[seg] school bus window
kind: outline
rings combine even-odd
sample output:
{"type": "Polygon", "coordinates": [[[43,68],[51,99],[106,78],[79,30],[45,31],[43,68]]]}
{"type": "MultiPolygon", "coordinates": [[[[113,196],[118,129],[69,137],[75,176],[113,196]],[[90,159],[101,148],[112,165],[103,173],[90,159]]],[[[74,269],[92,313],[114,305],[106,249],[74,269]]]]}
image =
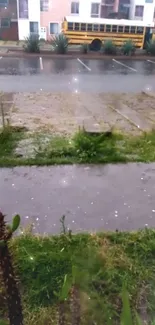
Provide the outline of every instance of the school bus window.
{"type": "Polygon", "coordinates": [[[68,30],[73,30],[73,23],[68,23],[68,30]]]}
{"type": "Polygon", "coordinates": [[[93,30],[96,31],[100,30],[99,29],[99,25],[98,24],[94,24],[93,26],[93,30]]]}
{"type": "Polygon", "coordinates": [[[111,32],[111,25],[106,25],[106,32],[111,32]]]}
{"type": "Polygon", "coordinates": [[[131,26],[130,33],[135,33],[136,31],[136,27],[135,26],[131,26]]]}
{"type": "Polygon", "coordinates": [[[112,28],[112,32],[117,32],[117,25],[113,25],[112,28]]]}
{"type": "Polygon", "coordinates": [[[85,23],[81,23],[81,31],[86,31],[86,24],[85,23]]]}
{"type": "Polygon", "coordinates": [[[123,26],[118,26],[118,32],[121,32],[122,34],[123,30],[123,26]]]}
{"type": "Polygon", "coordinates": [[[129,33],[130,29],[130,27],[129,26],[125,26],[125,30],[124,31],[125,33],[129,33]]]}
{"type": "Polygon", "coordinates": [[[104,31],[104,25],[101,24],[100,27],[100,31],[104,31]]]}
{"type": "Polygon", "coordinates": [[[88,31],[92,31],[92,24],[88,24],[87,29],[88,31]]]}
{"type": "Polygon", "coordinates": [[[75,30],[77,30],[78,32],[79,28],[79,23],[75,23],[75,30]]]}
{"type": "Polygon", "coordinates": [[[137,27],[137,33],[139,34],[143,34],[143,27],[137,27]]]}

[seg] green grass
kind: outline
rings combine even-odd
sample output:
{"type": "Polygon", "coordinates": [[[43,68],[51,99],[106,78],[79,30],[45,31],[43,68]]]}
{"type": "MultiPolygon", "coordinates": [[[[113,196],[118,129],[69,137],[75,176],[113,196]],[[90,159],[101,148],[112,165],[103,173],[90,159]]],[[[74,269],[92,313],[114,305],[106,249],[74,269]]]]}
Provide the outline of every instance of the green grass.
{"type": "MultiPolygon", "coordinates": [[[[59,292],[62,286],[65,274],[72,277],[72,266],[76,267],[77,271],[76,282],[81,292],[81,300],[83,320],[82,324],[92,324],[93,322],[99,325],[108,324],[120,324],[120,318],[122,307],[122,288],[124,284],[129,293],[131,309],[137,311],[142,318],[141,311],[146,309],[147,314],[150,318],[154,316],[155,308],[155,279],[154,275],[155,269],[155,231],[146,229],[142,231],[131,233],[124,232],[92,234],[79,234],[70,236],[66,235],[44,237],[27,234],[13,239],[10,247],[13,252],[17,273],[21,283],[21,289],[24,308],[25,324],[33,325],[56,324],[58,299],[55,293],[59,292]]],[[[5,318],[6,308],[3,297],[5,296],[3,292],[0,296],[0,316],[5,318]]]]}
{"type": "Polygon", "coordinates": [[[70,139],[66,137],[50,135],[50,139],[44,146],[42,143],[49,135],[32,135],[14,130],[13,132],[11,128],[8,128],[0,133],[0,167],[22,165],[47,165],[58,164],[89,163],[93,164],[104,163],[149,162],[155,161],[155,132],[154,130],[148,133],[144,133],[138,136],[126,135],[110,132],[99,134],[91,134],[81,131],[75,134],[73,138],[70,139]],[[34,140],[35,155],[32,157],[19,157],[15,153],[15,149],[20,139],[24,138],[30,138],[34,140]]]}

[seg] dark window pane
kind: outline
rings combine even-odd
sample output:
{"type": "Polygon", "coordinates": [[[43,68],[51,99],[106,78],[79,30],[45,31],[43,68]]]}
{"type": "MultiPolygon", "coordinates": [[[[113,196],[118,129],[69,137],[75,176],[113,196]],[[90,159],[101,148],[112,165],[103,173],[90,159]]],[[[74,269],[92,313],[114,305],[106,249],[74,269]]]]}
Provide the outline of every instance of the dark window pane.
{"type": "Polygon", "coordinates": [[[79,14],[79,2],[72,2],[71,5],[71,14],[79,14]]]}
{"type": "Polygon", "coordinates": [[[110,32],[111,30],[111,25],[106,25],[106,32],[110,32]]]}
{"type": "Polygon", "coordinates": [[[48,11],[49,9],[49,0],[40,0],[40,11],[48,11]]]}
{"type": "Polygon", "coordinates": [[[135,26],[131,26],[130,32],[133,33],[135,33],[136,29],[136,27],[135,26]]]}
{"type": "Polygon", "coordinates": [[[10,19],[8,18],[1,18],[1,28],[10,28],[10,19]]]}
{"type": "Polygon", "coordinates": [[[117,25],[113,25],[112,28],[112,32],[117,32],[117,25]]]}
{"type": "Polygon", "coordinates": [[[143,27],[137,27],[137,33],[139,34],[143,34],[143,27]]]}
{"type": "Polygon", "coordinates": [[[38,22],[30,22],[30,33],[34,34],[38,34],[38,22]]]}
{"type": "Polygon", "coordinates": [[[138,17],[143,17],[144,6],[137,6],[139,5],[135,6],[135,16],[138,17]]]}
{"type": "Polygon", "coordinates": [[[123,32],[123,26],[118,26],[118,32],[123,32]]]}
{"type": "Polygon", "coordinates": [[[28,15],[28,0],[19,0],[19,18],[24,18],[28,19],[29,18],[28,15]]]}
{"type": "Polygon", "coordinates": [[[69,21],[68,26],[68,30],[73,30],[73,23],[70,23],[69,21]]]}
{"type": "Polygon", "coordinates": [[[87,30],[90,31],[92,31],[92,24],[88,24],[87,30]]]}
{"type": "Polygon", "coordinates": [[[104,31],[104,26],[106,26],[101,24],[100,27],[100,31],[104,31]]]}
{"type": "Polygon", "coordinates": [[[79,30],[79,23],[75,23],[75,30],[79,30]]]}
{"type": "Polygon", "coordinates": [[[98,31],[99,29],[99,25],[98,24],[94,24],[93,27],[94,31],[98,31]]]}
{"type": "Polygon", "coordinates": [[[100,4],[98,3],[92,3],[91,6],[91,17],[99,17],[99,12],[100,4]]]}
{"type": "Polygon", "coordinates": [[[81,31],[86,31],[86,24],[85,23],[81,23],[81,31]]]}
{"type": "Polygon", "coordinates": [[[59,32],[59,24],[57,23],[50,23],[50,34],[58,34],[59,32]]]}
{"type": "Polygon", "coordinates": [[[8,5],[8,0],[0,0],[0,7],[7,7],[8,5]]]}
{"type": "Polygon", "coordinates": [[[124,32],[127,33],[129,33],[130,27],[129,26],[125,26],[124,32]]]}

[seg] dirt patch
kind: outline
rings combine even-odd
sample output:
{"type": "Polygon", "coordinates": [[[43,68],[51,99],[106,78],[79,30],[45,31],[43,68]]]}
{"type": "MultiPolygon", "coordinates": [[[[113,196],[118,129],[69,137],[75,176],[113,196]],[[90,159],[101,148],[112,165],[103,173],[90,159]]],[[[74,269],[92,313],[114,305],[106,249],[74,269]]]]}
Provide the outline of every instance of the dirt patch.
{"type": "Polygon", "coordinates": [[[93,94],[83,93],[52,93],[39,91],[35,93],[27,93],[5,94],[4,93],[3,102],[9,102],[7,109],[5,111],[7,115],[9,115],[10,122],[13,126],[15,125],[27,127],[31,131],[48,131],[57,134],[71,135],[77,131],[79,127],[84,127],[89,131],[93,130],[106,131],[112,128],[125,132],[125,133],[138,134],[143,130],[150,130],[154,127],[155,117],[155,98],[153,94],[140,93],[136,94],[128,94],[124,93],[120,94],[108,93],[93,94]]]}

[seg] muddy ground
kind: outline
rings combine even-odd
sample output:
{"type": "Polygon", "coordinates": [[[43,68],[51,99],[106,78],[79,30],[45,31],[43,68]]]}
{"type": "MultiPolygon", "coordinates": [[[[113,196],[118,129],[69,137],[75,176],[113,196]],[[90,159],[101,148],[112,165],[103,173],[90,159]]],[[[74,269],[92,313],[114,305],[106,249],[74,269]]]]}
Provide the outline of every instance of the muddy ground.
{"type": "MultiPolygon", "coordinates": [[[[155,125],[155,95],[151,93],[145,93],[143,92],[135,94],[124,93],[118,94],[110,93],[106,94],[102,93],[98,94],[78,93],[48,93],[41,91],[37,93],[9,93],[1,95],[1,103],[3,103],[3,110],[5,115],[5,119],[12,125],[24,126],[28,128],[29,131],[38,131],[43,132],[48,131],[56,134],[71,135],[81,127],[85,127],[86,130],[91,131],[106,131],[112,128],[126,133],[139,134],[142,130],[147,131],[153,129],[155,125]]],[[[2,118],[0,118],[0,122],[2,125],[2,118]]]]}

